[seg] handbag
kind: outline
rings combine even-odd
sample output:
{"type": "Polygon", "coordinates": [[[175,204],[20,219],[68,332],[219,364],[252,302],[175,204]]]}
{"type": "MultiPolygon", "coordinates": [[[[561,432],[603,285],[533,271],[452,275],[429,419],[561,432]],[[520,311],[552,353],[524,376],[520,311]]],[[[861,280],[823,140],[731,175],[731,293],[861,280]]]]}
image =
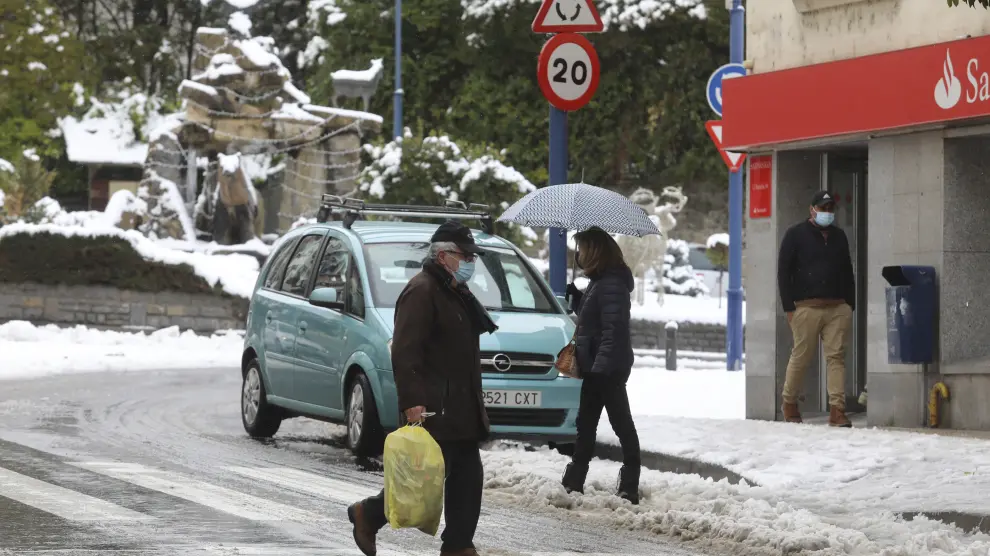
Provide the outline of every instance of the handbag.
{"type": "Polygon", "coordinates": [[[581,374],[577,360],[576,351],[576,344],[575,340],[577,336],[577,328],[569,343],[558,352],[554,367],[560,375],[570,378],[581,379],[581,374]]]}

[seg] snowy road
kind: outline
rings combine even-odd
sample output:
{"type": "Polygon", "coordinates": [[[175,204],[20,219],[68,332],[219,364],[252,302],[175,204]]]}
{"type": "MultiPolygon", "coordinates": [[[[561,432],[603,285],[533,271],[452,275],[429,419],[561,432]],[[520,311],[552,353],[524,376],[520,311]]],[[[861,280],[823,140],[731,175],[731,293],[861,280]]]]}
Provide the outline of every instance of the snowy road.
{"type": "MultiPolygon", "coordinates": [[[[255,442],[244,436],[237,409],[239,378],[236,369],[70,374],[23,381],[0,381],[0,554],[208,554],[355,555],[345,511],[346,505],[380,489],[382,471],[373,463],[362,465],[347,454],[332,436],[341,429],[307,420],[287,421],[273,442],[255,442]]],[[[612,529],[576,515],[569,520],[511,503],[511,498],[486,501],[477,539],[484,555],[558,554],[698,555],[698,549],[648,534],[612,529]]],[[[385,530],[379,539],[379,555],[439,554],[439,541],[415,532],[385,530]]]]}

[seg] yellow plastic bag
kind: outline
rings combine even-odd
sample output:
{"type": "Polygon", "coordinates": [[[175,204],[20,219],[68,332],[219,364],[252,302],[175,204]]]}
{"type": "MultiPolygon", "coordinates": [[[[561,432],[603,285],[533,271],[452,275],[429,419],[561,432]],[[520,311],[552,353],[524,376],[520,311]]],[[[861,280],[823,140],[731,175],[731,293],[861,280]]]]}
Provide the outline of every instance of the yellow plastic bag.
{"type": "Polygon", "coordinates": [[[429,432],[418,424],[401,427],[387,436],[383,452],[386,516],[393,529],[414,528],[432,536],[436,535],[440,523],[443,507],[445,468],[442,451],[429,432]]]}

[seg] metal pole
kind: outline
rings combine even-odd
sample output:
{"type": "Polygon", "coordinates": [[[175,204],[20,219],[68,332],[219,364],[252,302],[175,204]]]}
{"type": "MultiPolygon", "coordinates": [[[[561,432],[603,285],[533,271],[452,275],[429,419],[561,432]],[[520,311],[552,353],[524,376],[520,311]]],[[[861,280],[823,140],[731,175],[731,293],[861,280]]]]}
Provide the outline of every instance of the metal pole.
{"type": "MultiPolygon", "coordinates": [[[[556,185],[566,183],[567,179],[568,159],[568,124],[567,113],[551,106],[549,120],[549,185],[556,185]]],[[[550,253],[550,284],[554,294],[560,296],[564,295],[566,287],[567,253],[567,239],[566,230],[557,228],[551,228],[549,241],[550,253]]]]}
{"type": "Polygon", "coordinates": [[[395,85],[394,98],[393,131],[394,138],[401,138],[403,135],[403,96],[404,92],[402,88],[401,73],[402,43],[402,0],[395,0],[395,45],[394,49],[395,57],[395,85]]]}
{"type": "MultiPolygon", "coordinates": [[[[743,347],[741,268],[742,248],[743,184],[741,171],[730,172],[729,181],[729,279],[727,321],[727,370],[741,370],[743,347]]],[[[741,0],[734,0],[730,16],[730,63],[742,63],[744,55],[744,8],[741,0]]]]}

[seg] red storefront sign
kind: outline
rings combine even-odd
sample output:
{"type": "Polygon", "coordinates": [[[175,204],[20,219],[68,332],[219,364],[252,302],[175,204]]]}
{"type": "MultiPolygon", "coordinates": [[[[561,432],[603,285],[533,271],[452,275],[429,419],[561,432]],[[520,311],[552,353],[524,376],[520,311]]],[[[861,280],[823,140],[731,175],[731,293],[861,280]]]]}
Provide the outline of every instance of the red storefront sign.
{"type": "Polygon", "coordinates": [[[750,156],[749,169],[749,213],[751,219],[768,218],[772,215],[772,197],[773,155],[750,156]]]}
{"type": "Polygon", "coordinates": [[[724,147],[729,150],[796,141],[861,133],[990,116],[990,35],[886,53],[729,79],[723,83],[724,147]]]}

